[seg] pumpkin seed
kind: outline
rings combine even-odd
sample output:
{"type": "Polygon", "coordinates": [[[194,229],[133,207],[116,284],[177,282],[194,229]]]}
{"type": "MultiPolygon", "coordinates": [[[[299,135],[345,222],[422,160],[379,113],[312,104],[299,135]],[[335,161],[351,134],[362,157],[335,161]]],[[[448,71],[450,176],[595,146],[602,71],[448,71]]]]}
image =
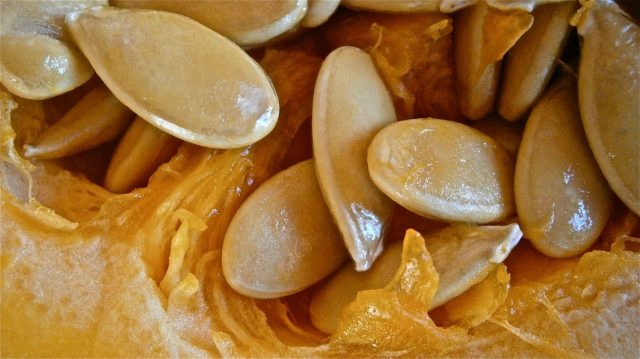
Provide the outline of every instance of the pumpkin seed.
{"type": "Polygon", "coordinates": [[[302,290],[319,281],[337,269],[347,259],[347,254],[337,229],[325,204],[316,178],[313,160],[307,160],[279,173],[261,185],[240,207],[231,222],[225,235],[222,251],[222,268],[225,277],[230,286],[240,293],[254,298],[273,298],[288,295],[302,290]]]}
{"type": "Polygon", "coordinates": [[[308,9],[307,13],[301,21],[301,26],[309,28],[316,27],[322,24],[327,21],[332,14],[336,11],[340,4],[341,0],[308,0],[308,9]]]}
{"type": "Polygon", "coordinates": [[[134,117],[134,113],[116,99],[104,85],[98,85],[87,94],[58,121],[51,127],[37,137],[33,143],[25,146],[25,156],[34,158],[47,159],[64,157],[92,148],[114,139],[123,132],[134,117]]]}
{"type": "Polygon", "coordinates": [[[454,41],[454,53],[455,71],[458,99],[460,110],[464,116],[472,120],[478,120],[488,115],[493,109],[498,87],[501,61],[504,55],[530,27],[533,22],[533,17],[528,13],[518,10],[504,12],[490,8],[484,1],[462,10],[456,15],[453,35],[454,41]]]}
{"type": "Polygon", "coordinates": [[[534,24],[507,54],[503,68],[500,93],[498,101],[498,111],[503,118],[513,121],[520,119],[527,114],[533,104],[542,93],[553,73],[558,59],[562,52],[571,28],[569,21],[579,5],[575,2],[565,2],[563,3],[542,5],[533,11],[534,24]]]}
{"type": "Polygon", "coordinates": [[[184,15],[195,20],[230,39],[239,45],[245,47],[254,47],[265,43],[293,29],[303,18],[307,11],[307,0],[271,0],[249,1],[223,1],[201,0],[178,1],[166,0],[112,0],[111,4],[116,7],[160,10],[184,15]]]}
{"type": "Polygon", "coordinates": [[[324,197],[358,270],[367,270],[382,250],[382,242],[394,205],[392,201],[379,191],[370,179],[367,168],[367,149],[374,135],[385,126],[396,121],[396,117],[393,102],[369,55],[363,51],[353,47],[342,47],[333,51],[325,60],[320,70],[314,92],[312,124],[313,150],[319,183],[324,197]]]}
{"type": "Polygon", "coordinates": [[[396,202],[409,210],[426,217],[452,222],[484,223],[496,221],[506,218],[513,213],[513,165],[509,154],[488,136],[468,126],[454,122],[436,119],[415,119],[397,122],[386,127],[375,136],[368,150],[368,168],[372,179],[379,189],[396,202]]]}
{"type": "Polygon", "coordinates": [[[93,75],[93,70],[82,54],[74,48],[73,44],[65,29],[64,18],[67,13],[93,6],[106,5],[107,0],[48,1],[3,0],[0,4],[0,66],[0,82],[11,92],[21,97],[36,100],[50,98],[69,91],[86,82],[93,75]]]}
{"type": "Polygon", "coordinates": [[[208,147],[221,148],[238,148],[255,142],[267,135],[274,128],[279,112],[278,100],[270,80],[258,64],[236,45],[222,36],[186,17],[171,13],[149,10],[117,10],[113,8],[101,8],[72,13],[67,17],[67,23],[79,46],[103,81],[116,97],[142,118],[164,131],[186,141],[208,147]]]}
{"type": "Polygon", "coordinates": [[[548,89],[535,106],[527,122],[516,165],[515,186],[516,203],[519,219],[526,237],[531,241],[538,250],[552,257],[569,257],[582,253],[595,242],[606,224],[612,202],[612,194],[591,153],[580,122],[576,85],[572,79],[566,78],[548,89]]]}
{"type": "Polygon", "coordinates": [[[105,179],[105,187],[115,193],[124,193],[145,185],[150,175],[163,163],[169,160],[175,153],[181,141],[154,127],[139,117],[136,118],[119,143],[108,167],[105,179]]]}
{"type": "Polygon", "coordinates": [[[617,195],[631,210],[640,216],[640,32],[640,28],[611,1],[589,2],[578,26],[578,32],[583,37],[578,81],[580,112],[587,139],[599,166],[612,189],[617,195]]]}

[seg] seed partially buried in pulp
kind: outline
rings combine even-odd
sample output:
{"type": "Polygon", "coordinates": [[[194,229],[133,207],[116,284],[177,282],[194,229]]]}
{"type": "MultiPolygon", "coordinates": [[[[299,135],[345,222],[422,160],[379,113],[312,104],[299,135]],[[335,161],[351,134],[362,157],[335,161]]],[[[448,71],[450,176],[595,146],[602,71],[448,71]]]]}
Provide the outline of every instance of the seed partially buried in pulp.
{"type": "Polygon", "coordinates": [[[142,118],[169,134],[195,144],[216,148],[238,148],[254,143],[267,135],[274,128],[279,112],[279,104],[274,88],[262,68],[241,49],[229,40],[189,18],[171,13],[149,10],[118,10],[114,8],[95,8],[89,10],[72,13],[67,16],[67,23],[79,47],[91,63],[102,80],[118,99],[142,118]]]}
{"type": "Polygon", "coordinates": [[[640,216],[640,28],[622,12],[614,2],[602,0],[587,3],[578,22],[578,32],[582,37],[582,42],[578,82],[578,90],[581,116],[585,132],[591,149],[599,166],[612,189],[623,202],[636,214],[640,216]]]}
{"type": "Polygon", "coordinates": [[[250,1],[242,0],[238,1],[204,0],[175,1],[157,0],[111,0],[111,5],[116,7],[160,10],[184,15],[193,19],[230,39],[239,45],[245,47],[254,47],[265,43],[295,28],[307,12],[307,0],[270,0],[250,1]]]}
{"type": "MultiPolygon", "coordinates": [[[[522,237],[522,233],[516,223],[505,226],[477,226],[458,225],[449,227],[425,237],[425,244],[433,260],[434,266],[439,275],[439,286],[431,305],[432,309],[456,297],[484,279],[498,264],[503,262],[522,237]]],[[[333,333],[337,328],[343,309],[356,298],[358,291],[383,288],[393,278],[401,263],[403,241],[397,241],[390,244],[368,272],[356,272],[351,265],[345,265],[314,291],[310,306],[310,313],[312,321],[317,328],[327,333],[333,333]]]]}
{"type": "Polygon", "coordinates": [[[156,128],[137,116],[120,141],[109,164],[105,178],[105,188],[115,193],[125,193],[135,188],[144,186],[151,175],[163,163],[169,160],[176,152],[182,141],[156,128]]]}
{"type": "Polygon", "coordinates": [[[569,1],[555,4],[546,4],[535,9],[533,13],[534,19],[533,26],[518,41],[514,47],[509,51],[503,64],[500,92],[498,102],[498,111],[505,119],[513,121],[518,120],[525,116],[532,106],[542,93],[552,75],[572,27],[569,22],[578,6],[577,2],[569,1]]]}
{"type": "Polygon", "coordinates": [[[450,121],[435,119],[416,119],[397,122],[386,127],[375,136],[368,150],[368,166],[370,175],[374,183],[386,194],[397,203],[413,212],[426,217],[450,222],[487,223],[507,218],[514,212],[513,193],[513,162],[509,154],[487,135],[466,125],[450,121]]]}
{"type": "Polygon", "coordinates": [[[67,13],[85,8],[107,4],[107,0],[48,1],[2,0],[0,4],[0,71],[0,81],[10,92],[27,99],[38,100],[50,98],[72,90],[89,80],[94,72],[87,60],[75,47],[64,25],[64,18],[67,13]]]}
{"type": "Polygon", "coordinates": [[[233,218],[225,235],[222,250],[222,267],[224,276],[231,287],[240,293],[254,298],[275,298],[295,293],[304,289],[324,278],[337,269],[346,259],[348,255],[339,233],[327,208],[318,185],[313,160],[307,160],[281,172],[264,183],[243,203],[233,218]]]}
{"type": "Polygon", "coordinates": [[[382,251],[382,241],[394,206],[393,202],[374,185],[369,176],[367,168],[367,149],[373,137],[385,126],[396,121],[396,117],[393,102],[369,55],[362,50],[352,47],[342,47],[333,51],[325,60],[320,70],[314,92],[312,123],[313,151],[318,179],[323,195],[353,259],[357,270],[367,270],[382,251]]]}
{"type": "Polygon", "coordinates": [[[72,107],[59,121],[42,133],[32,142],[25,146],[25,156],[34,158],[47,159],[65,157],[95,147],[114,139],[123,132],[134,117],[134,113],[116,99],[104,85],[99,84],[72,107]]]}
{"type": "Polygon", "coordinates": [[[491,8],[484,2],[480,2],[472,6],[465,8],[456,14],[453,36],[454,40],[454,54],[456,86],[460,110],[464,116],[472,120],[478,120],[488,115],[493,109],[498,89],[501,61],[504,55],[530,27],[533,22],[533,16],[520,10],[502,11],[491,8]]]}
{"type": "Polygon", "coordinates": [[[566,77],[548,89],[534,107],[528,119],[516,164],[515,181],[515,194],[518,217],[526,236],[538,250],[551,257],[568,257],[580,254],[586,250],[596,241],[606,224],[612,204],[612,194],[589,148],[582,126],[579,114],[576,85],[573,79],[566,77]]]}

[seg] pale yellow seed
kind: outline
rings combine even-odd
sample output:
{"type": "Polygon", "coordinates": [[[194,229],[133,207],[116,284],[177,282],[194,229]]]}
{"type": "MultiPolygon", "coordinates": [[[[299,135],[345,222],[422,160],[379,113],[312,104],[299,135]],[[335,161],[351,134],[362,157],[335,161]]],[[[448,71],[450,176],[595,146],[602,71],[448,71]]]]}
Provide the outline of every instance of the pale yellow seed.
{"type": "Polygon", "coordinates": [[[38,100],[50,98],[74,89],[88,80],[93,75],[93,70],[85,58],[73,45],[64,25],[64,18],[67,13],[92,6],[107,5],[107,0],[45,1],[3,0],[0,4],[0,71],[0,81],[9,91],[23,98],[38,100]]]}
{"type": "Polygon", "coordinates": [[[275,126],[279,113],[279,103],[273,86],[262,68],[240,48],[229,40],[189,18],[172,13],[149,10],[119,10],[112,8],[99,8],[70,14],[67,18],[68,25],[79,46],[103,81],[118,99],[151,124],[174,136],[195,144],[216,148],[239,148],[253,143],[265,137],[275,126]]]}
{"type": "Polygon", "coordinates": [[[490,8],[484,1],[459,12],[456,16],[453,36],[456,85],[460,111],[463,115],[472,120],[478,120],[488,115],[493,109],[498,88],[501,60],[506,53],[531,26],[533,22],[533,16],[523,11],[512,11],[504,12],[490,8]]]}
{"type": "MultiPolygon", "coordinates": [[[[294,29],[307,13],[307,0],[270,0],[248,1],[244,0],[236,1],[206,0],[172,1],[160,0],[112,0],[111,4],[118,7],[127,8],[151,9],[171,12],[187,16],[225,36],[243,47],[254,47],[265,43],[294,29]]],[[[336,2],[323,0],[319,2],[336,2]]]]}
{"type": "Polygon", "coordinates": [[[116,99],[104,85],[98,85],[87,94],[58,121],[51,127],[41,134],[31,143],[25,146],[25,156],[34,158],[45,159],[57,158],[71,155],[97,146],[114,139],[123,132],[134,117],[134,113],[116,99]]]}
{"type": "Polygon", "coordinates": [[[304,27],[311,28],[316,27],[322,24],[328,20],[332,14],[336,11],[340,4],[341,0],[308,0],[308,10],[306,14],[302,20],[300,24],[304,27]]]}
{"type": "Polygon", "coordinates": [[[526,237],[531,241],[538,250],[552,257],[568,257],[580,254],[586,250],[596,241],[606,224],[612,203],[612,194],[593,157],[584,134],[579,114],[576,85],[573,79],[566,78],[547,90],[535,106],[528,118],[516,165],[515,192],[518,216],[526,237]]]}
{"type": "Polygon", "coordinates": [[[374,185],[369,176],[367,166],[367,149],[373,137],[385,126],[396,121],[396,117],[393,102],[369,55],[362,50],[352,47],[342,47],[333,51],[325,60],[320,70],[314,91],[312,125],[313,149],[319,183],[324,197],[358,270],[368,270],[382,250],[382,241],[394,206],[393,202],[374,185]]]}
{"type": "Polygon", "coordinates": [[[347,259],[348,255],[338,231],[324,202],[316,177],[313,160],[307,160],[279,173],[261,185],[240,207],[231,222],[224,239],[222,250],[222,267],[225,278],[231,287],[241,294],[257,298],[275,298],[299,292],[324,278],[334,271],[347,259]]]}
{"type": "Polygon", "coordinates": [[[504,63],[498,105],[498,111],[505,119],[513,121],[518,120],[527,114],[531,107],[542,93],[552,75],[570,32],[571,27],[569,23],[571,17],[577,9],[577,2],[571,1],[555,4],[549,4],[538,7],[533,13],[534,21],[532,28],[523,36],[509,52],[504,63]]]}
{"type": "Polygon", "coordinates": [[[434,119],[416,119],[397,122],[386,127],[375,136],[368,150],[368,166],[370,175],[374,183],[386,194],[396,202],[409,210],[426,217],[452,222],[486,223],[505,219],[514,212],[513,195],[513,165],[511,157],[490,137],[468,126],[450,121],[434,119]]]}
{"type": "Polygon", "coordinates": [[[144,186],[151,175],[163,163],[169,160],[175,153],[181,141],[149,124],[139,117],[136,118],[119,143],[109,165],[105,179],[105,187],[109,190],[116,193],[125,193],[135,188],[144,186]]]}
{"type": "Polygon", "coordinates": [[[595,1],[587,12],[586,17],[578,26],[578,30],[583,39],[578,81],[580,112],[588,141],[598,164],[609,184],[618,197],[636,214],[640,216],[640,48],[640,28],[632,21],[612,2],[600,3],[595,1]]]}

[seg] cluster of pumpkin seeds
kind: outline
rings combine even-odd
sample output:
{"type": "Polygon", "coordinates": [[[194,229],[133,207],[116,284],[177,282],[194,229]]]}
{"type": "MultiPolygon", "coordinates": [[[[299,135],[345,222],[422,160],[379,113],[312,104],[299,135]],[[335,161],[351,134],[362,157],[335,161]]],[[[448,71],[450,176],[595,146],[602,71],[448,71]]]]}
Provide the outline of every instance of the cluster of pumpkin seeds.
{"type": "MultiPolygon", "coordinates": [[[[432,306],[441,305],[481,281],[505,259],[524,234],[539,251],[556,258],[581,254],[595,242],[605,225],[615,196],[640,215],[640,28],[610,0],[553,1],[519,0],[426,0],[398,1],[342,0],[342,4],[353,9],[397,13],[424,12],[456,12],[453,32],[455,69],[460,110],[470,121],[485,119],[476,126],[432,118],[397,121],[393,101],[369,54],[354,47],[339,47],[325,59],[315,85],[312,121],[313,159],[295,165],[262,184],[240,207],[226,232],[222,253],[222,268],[227,281],[238,293],[257,298],[274,298],[296,293],[329,277],[315,292],[310,309],[314,324],[327,334],[335,330],[343,309],[360,290],[384,287],[392,278],[400,262],[401,241],[383,246],[395,204],[422,216],[452,225],[425,238],[441,281],[432,306]],[[573,25],[583,40],[577,74],[569,70],[554,71],[573,25]],[[498,115],[508,121],[527,121],[521,138],[501,120],[490,121],[498,115]],[[562,72],[550,86],[553,73],[562,72]]],[[[268,0],[251,2],[115,0],[108,7],[105,0],[61,1],[1,1],[0,80],[16,96],[40,100],[66,93],[87,81],[95,71],[101,82],[54,125],[24,147],[24,155],[37,160],[68,156],[120,137],[120,142],[108,168],[104,184],[112,192],[125,192],[144,185],[147,177],[174,154],[182,141],[218,149],[241,148],[261,140],[274,128],[279,114],[278,98],[268,76],[244,50],[292,37],[303,29],[322,25],[341,4],[339,0],[268,0]]]]}

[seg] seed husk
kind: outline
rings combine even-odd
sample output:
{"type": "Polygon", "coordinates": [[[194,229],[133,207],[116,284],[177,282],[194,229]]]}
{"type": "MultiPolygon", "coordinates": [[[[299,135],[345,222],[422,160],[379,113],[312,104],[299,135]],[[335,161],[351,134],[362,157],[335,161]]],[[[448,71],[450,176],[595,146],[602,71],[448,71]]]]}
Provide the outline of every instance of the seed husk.
{"type": "Polygon", "coordinates": [[[307,0],[275,0],[243,1],[195,0],[183,1],[161,0],[112,0],[111,5],[124,8],[151,9],[165,11],[184,15],[195,20],[230,39],[239,45],[245,47],[253,47],[261,45],[295,28],[307,12],[307,0]]]}
{"type": "Polygon", "coordinates": [[[318,178],[323,195],[353,259],[357,270],[367,270],[382,251],[382,241],[387,229],[387,223],[393,211],[394,203],[374,185],[369,176],[367,166],[367,149],[373,137],[385,126],[396,121],[396,117],[393,102],[369,55],[362,50],[352,47],[342,47],[333,51],[324,61],[317,79],[314,94],[312,125],[313,150],[318,178]]]}
{"type": "Polygon", "coordinates": [[[108,167],[105,179],[105,187],[113,193],[124,193],[145,185],[150,175],[163,163],[168,161],[176,152],[182,141],[154,127],[137,116],[119,143],[108,167]]]}
{"type": "Polygon", "coordinates": [[[513,213],[513,163],[509,154],[487,135],[468,126],[450,121],[435,119],[416,119],[397,122],[386,127],[375,136],[368,150],[368,165],[370,176],[378,188],[397,203],[411,211],[426,217],[451,222],[486,223],[505,219],[513,213]]]}
{"type": "Polygon", "coordinates": [[[578,6],[577,2],[570,1],[556,4],[546,4],[535,9],[533,13],[534,19],[533,25],[508,53],[504,63],[501,79],[501,87],[498,102],[498,111],[503,118],[512,121],[518,120],[525,116],[542,93],[553,73],[558,59],[562,52],[571,29],[570,20],[578,6]]]}
{"type": "Polygon", "coordinates": [[[613,199],[612,194],[589,148],[582,126],[579,113],[576,84],[573,79],[566,77],[548,89],[534,107],[528,119],[516,164],[515,185],[515,194],[518,217],[525,235],[538,250],[551,257],[568,257],[580,254],[589,248],[596,240],[606,225],[613,199]]]}
{"type": "Polygon", "coordinates": [[[493,109],[499,82],[501,60],[504,55],[530,27],[533,22],[533,17],[526,12],[518,10],[506,12],[490,8],[484,1],[457,12],[453,33],[454,41],[454,57],[458,99],[460,110],[464,116],[472,120],[478,120],[488,115],[493,109]]]}
{"type": "Polygon", "coordinates": [[[611,1],[598,1],[588,3],[581,14],[583,18],[579,21],[578,32],[583,38],[578,81],[580,112],[587,139],[598,164],[613,191],[631,210],[640,216],[640,68],[640,28],[611,1]]]}
{"type": "Polygon", "coordinates": [[[93,6],[106,5],[107,0],[51,1],[3,0],[0,4],[0,66],[0,82],[11,92],[21,97],[34,100],[47,99],[69,91],[86,82],[93,74],[93,70],[82,54],[76,49],[64,26],[64,18],[67,13],[93,6]]]}
{"type": "MultiPolygon", "coordinates": [[[[431,309],[437,307],[458,296],[474,285],[482,281],[498,264],[503,262],[522,237],[522,233],[516,223],[505,226],[475,226],[460,225],[449,227],[425,237],[425,244],[433,260],[434,266],[439,275],[439,286],[431,305],[431,309]]],[[[351,265],[345,265],[314,292],[310,306],[311,319],[317,328],[327,333],[333,333],[338,325],[343,309],[354,300],[359,291],[383,288],[395,275],[401,261],[403,241],[397,241],[390,244],[368,272],[357,272],[351,265]]]]}
{"type": "Polygon", "coordinates": [[[90,91],[55,124],[37,137],[33,142],[25,146],[24,156],[41,159],[48,159],[64,157],[87,150],[114,139],[124,131],[134,117],[134,113],[116,99],[106,87],[100,84],[90,91]]]}
{"type": "Polygon", "coordinates": [[[240,48],[229,40],[189,18],[172,13],[149,10],[119,10],[112,8],[96,8],[67,15],[67,23],[82,52],[86,55],[100,77],[118,99],[142,118],[171,135],[192,143],[213,148],[238,148],[254,143],[268,134],[274,128],[279,112],[279,105],[273,86],[261,67],[240,48]]]}
{"type": "Polygon", "coordinates": [[[341,0],[308,0],[308,10],[305,16],[301,21],[300,25],[304,27],[311,28],[316,27],[322,24],[327,21],[332,14],[336,11],[340,4],[341,0]]]}
{"type": "Polygon", "coordinates": [[[240,207],[231,222],[225,236],[222,249],[222,267],[225,278],[232,288],[244,295],[257,298],[275,298],[295,293],[304,289],[324,278],[337,269],[346,259],[348,255],[345,249],[338,231],[325,204],[316,178],[313,160],[308,160],[297,164],[271,178],[260,186],[240,207]]]}

